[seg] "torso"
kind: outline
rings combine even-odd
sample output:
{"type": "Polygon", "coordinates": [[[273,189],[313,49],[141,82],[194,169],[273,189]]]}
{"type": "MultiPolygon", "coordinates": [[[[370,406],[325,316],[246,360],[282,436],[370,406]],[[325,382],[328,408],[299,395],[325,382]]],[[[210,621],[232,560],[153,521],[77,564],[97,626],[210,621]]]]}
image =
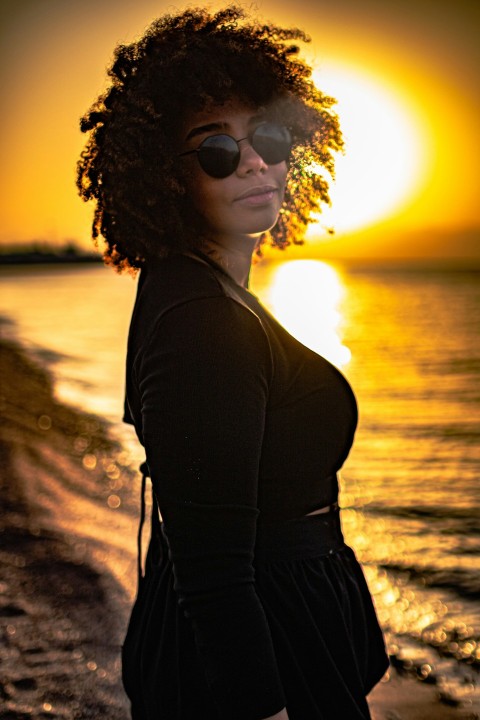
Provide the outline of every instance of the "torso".
{"type": "MultiPolygon", "coordinates": [[[[249,291],[239,286],[217,268],[195,258],[178,256],[158,263],[148,273],[139,294],[132,324],[128,361],[131,368],[135,356],[142,352],[142,338],[162,315],[177,304],[200,298],[223,296],[244,306],[258,318],[268,339],[273,363],[258,480],[258,504],[261,520],[290,519],[313,513],[336,501],[338,494],[336,473],[345,461],[352,443],[357,421],[357,410],[354,395],[344,376],[327,360],[304,346],[283,328],[249,291]]],[[[138,400],[131,382],[127,379],[133,416],[138,415],[138,400]]]]}

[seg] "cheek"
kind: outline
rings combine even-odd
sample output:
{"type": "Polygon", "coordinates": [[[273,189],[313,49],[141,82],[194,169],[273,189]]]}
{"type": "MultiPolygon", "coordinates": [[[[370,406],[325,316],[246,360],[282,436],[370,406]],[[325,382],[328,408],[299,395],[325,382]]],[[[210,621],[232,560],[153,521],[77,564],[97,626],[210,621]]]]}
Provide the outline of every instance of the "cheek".
{"type": "Polygon", "coordinates": [[[286,162],[282,162],[278,167],[278,174],[276,177],[278,184],[285,190],[289,169],[286,162]]]}
{"type": "Polygon", "coordinates": [[[228,204],[225,195],[215,180],[209,178],[203,173],[204,177],[197,176],[189,189],[191,200],[195,209],[202,218],[210,225],[217,226],[228,212],[228,204]]]}
{"type": "Polygon", "coordinates": [[[221,206],[221,201],[217,193],[210,187],[206,184],[198,186],[193,192],[192,198],[196,209],[202,215],[206,216],[217,211],[221,206]]]}
{"type": "Polygon", "coordinates": [[[286,162],[283,162],[278,165],[270,166],[269,171],[269,178],[280,188],[279,199],[280,208],[283,203],[284,199],[289,169],[286,162]]]}
{"type": "Polygon", "coordinates": [[[210,196],[210,190],[207,184],[203,180],[199,172],[192,174],[187,185],[187,194],[191,203],[197,212],[204,216],[206,210],[209,206],[211,201],[210,196]]]}

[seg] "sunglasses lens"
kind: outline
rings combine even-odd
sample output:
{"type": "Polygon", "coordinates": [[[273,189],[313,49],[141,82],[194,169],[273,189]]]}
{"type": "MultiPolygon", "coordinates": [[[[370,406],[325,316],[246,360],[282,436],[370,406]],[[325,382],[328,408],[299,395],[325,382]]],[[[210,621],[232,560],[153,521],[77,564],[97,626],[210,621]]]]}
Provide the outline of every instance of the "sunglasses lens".
{"type": "MultiPolygon", "coordinates": [[[[205,172],[212,177],[220,179],[225,178],[234,173],[240,162],[240,151],[238,143],[235,139],[228,135],[219,134],[208,137],[202,142],[197,152],[200,165],[205,172]]],[[[273,165],[288,160],[292,143],[290,132],[286,127],[272,123],[263,123],[256,128],[251,138],[252,147],[262,158],[266,164],[273,165]]]]}
{"type": "Polygon", "coordinates": [[[224,178],[232,174],[238,166],[240,155],[238,144],[233,138],[227,135],[214,135],[205,139],[201,145],[198,152],[198,159],[203,170],[212,177],[217,178],[224,178]]]}
{"type": "Polygon", "coordinates": [[[264,123],[256,128],[252,137],[252,145],[254,149],[262,158],[267,165],[274,165],[287,160],[290,153],[292,142],[291,135],[289,131],[286,127],[272,123],[264,123]]]}

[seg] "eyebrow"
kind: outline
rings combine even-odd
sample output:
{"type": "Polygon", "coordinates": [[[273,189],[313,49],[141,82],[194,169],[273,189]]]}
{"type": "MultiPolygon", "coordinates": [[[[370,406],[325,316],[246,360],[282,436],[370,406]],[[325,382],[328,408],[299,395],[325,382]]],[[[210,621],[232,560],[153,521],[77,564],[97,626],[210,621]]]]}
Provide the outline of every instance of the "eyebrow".
{"type": "MultiPolygon", "coordinates": [[[[227,124],[223,122],[213,122],[193,128],[187,135],[186,140],[187,141],[197,136],[210,132],[222,130],[225,130],[227,124]]],[[[249,125],[253,125],[257,122],[264,120],[266,114],[262,113],[258,113],[249,120],[249,125]]]]}
{"type": "Polygon", "coordinates": [[[188,134],[186,138],[187,141],[199,135],[209,132],[217,130],[221,130],[225,128],[225,123],[208,123],[210,124],[203,125],[192,129],[188,134]]]}

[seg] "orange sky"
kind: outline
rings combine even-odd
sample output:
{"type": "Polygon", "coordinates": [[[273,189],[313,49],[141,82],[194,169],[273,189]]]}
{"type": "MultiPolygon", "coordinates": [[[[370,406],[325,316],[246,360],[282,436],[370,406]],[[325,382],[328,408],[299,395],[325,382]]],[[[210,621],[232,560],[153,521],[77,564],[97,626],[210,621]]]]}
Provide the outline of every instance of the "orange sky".
{"type": "MultiPolygon", "coordinates": [[[[318,0],[266,0],[256,3],[259,14],[278,23],[303,27],[312,35],[312,44],[305,49],[315,66],[319,84],[339,98],[339,112],[349,135],[333,214],[321,218],[309,245],[326,256],[480,256],[478,199],[480,190],[478,124],[480,100],[478,92],[479,44],[476,36],[480,18],[480,3],[467,0],[361,0],[337,0],[323,3],[318,0]],[[321,225],[338,229],[333,239],[315,239],[319,234],[327,237],[321,225]],[[341,181],[346,185],[340,199],[341,181]]],[[[105,84],[105,71],[116,43],[134,40],[154,17],[172,6],[159,0],[3,0],[0,6],[2,30],[0,68],[3,101],[0,176],[1,218],[0,243],[46,240],[57,242],[73,239],[87,247],[92,209],[81,202],[74,187],[75,162],[85,140],[78,129],[78,120],[105,84]]]]}

